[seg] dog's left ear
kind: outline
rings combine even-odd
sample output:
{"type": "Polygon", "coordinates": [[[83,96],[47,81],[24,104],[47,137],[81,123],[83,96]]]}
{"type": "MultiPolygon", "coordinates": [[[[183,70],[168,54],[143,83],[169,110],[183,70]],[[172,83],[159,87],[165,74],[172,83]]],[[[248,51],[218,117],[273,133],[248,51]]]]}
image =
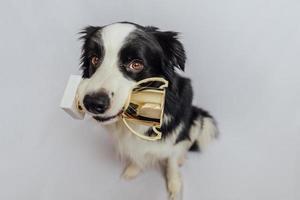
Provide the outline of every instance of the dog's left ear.
{"type": "Polygon", "coordinates": [[[163,32],[153,28],[152,31],[154,32],[152,32],[154,36],[157,40],[161,46],[167,59],[168,64],[172,66],[176,67],[184,71],[185,67],[185,65],[186,57],[184,48],[182,44],[178,39],[178,34],[177,32],[167,31],[163,32]]]}

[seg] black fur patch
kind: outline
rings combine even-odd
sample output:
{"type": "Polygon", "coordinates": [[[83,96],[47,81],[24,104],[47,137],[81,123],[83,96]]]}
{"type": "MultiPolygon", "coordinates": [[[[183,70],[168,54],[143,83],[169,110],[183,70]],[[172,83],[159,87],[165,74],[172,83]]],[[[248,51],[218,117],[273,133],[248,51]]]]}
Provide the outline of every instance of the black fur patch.
{"type": "Polygon", "coordinates": [[[195,141],[190,148],[189,151],[198,152],[200,151],[200,148],[197,142],[195,141]]]}

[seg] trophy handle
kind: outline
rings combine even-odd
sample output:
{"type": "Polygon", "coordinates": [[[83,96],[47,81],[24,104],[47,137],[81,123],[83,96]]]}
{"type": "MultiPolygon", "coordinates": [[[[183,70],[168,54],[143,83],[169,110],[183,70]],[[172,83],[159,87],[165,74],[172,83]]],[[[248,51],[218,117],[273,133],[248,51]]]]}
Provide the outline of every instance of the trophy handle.
{"type": "Polygon", "coordinates": [[[159,77],[150,77],[152,78],[147,78],[140,81],[135,84],[139,85],[147,82],[154,81],[160,82],[165,83],[158,88],[162,89],[168,87],[168,81],[163,78],[159,77]]]}
{"type": "Polygon", "coordinates": [[[161,139],[162,132],[161,134],[160,130],[159,132],[156,127],[152,127],[152,129],[155,133],[156,135],[152,137],[150,136],[146,136],[141,134],[136,131],[128,124],[127,120],[123,117],[122,118],[124,123],[131,132],[140,138],[146,140],[151,141],[155,141],[161,139]]]}

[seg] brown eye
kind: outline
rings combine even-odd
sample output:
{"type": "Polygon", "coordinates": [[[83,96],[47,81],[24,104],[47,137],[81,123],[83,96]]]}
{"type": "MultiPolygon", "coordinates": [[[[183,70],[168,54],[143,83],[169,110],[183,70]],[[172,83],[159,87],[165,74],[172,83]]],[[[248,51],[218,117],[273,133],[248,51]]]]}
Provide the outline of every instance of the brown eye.
{"type": "Polygon", "coordinates": [[[91,59],[92,66],[93,64],[94,66],[98,65],[99,61],[99,58],[97,56],[93,56],[91,59]]]}
{"type": "Polygon", "coordinates": [[[140,60],[133,60],[129,65],[129,70],[133,71],[134,72],[140,72],[144,67],[143,62],[140,60]]]}

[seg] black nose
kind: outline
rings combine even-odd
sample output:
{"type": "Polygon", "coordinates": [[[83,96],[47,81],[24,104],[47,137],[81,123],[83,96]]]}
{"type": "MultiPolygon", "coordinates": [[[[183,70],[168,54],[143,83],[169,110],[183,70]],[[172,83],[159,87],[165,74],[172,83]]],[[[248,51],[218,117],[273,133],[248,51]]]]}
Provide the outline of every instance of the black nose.
{"type": "Polygon", "coordinates": [[[110,101],[109,97],[106,93],[102,92],[101,93],[97,93],[86,95],[83,100],[83,103],[86,109],[90,112],[96,114],[101,114],[105,112],[109,107],[110,101]]]}

